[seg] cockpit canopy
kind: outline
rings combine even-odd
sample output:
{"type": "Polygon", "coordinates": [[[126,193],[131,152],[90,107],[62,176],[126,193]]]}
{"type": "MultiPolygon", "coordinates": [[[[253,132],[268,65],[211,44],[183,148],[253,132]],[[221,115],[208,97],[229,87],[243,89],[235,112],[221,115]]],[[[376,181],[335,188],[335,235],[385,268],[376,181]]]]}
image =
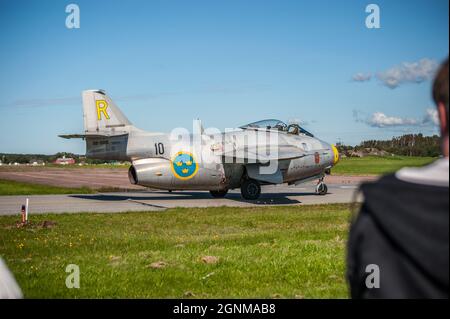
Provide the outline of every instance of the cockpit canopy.
{"type": "Polygon", "coordinates": [[[297,124],[292,124],[288,125],[282,121],[275,119],[266,119],[268,120],[263,120],[251,123],[240,127],[242,129],[254,129],[271,130],[275,130],[288,133],[289,134],[298,135],[303,134],[314,138],[313,134],[312,134],[301,127],[297,124]]]}
{"type": "Polygon", "coordinates": [[[267,119],[248,124],[241,127],[242,129],[251,128],[255,128],[271,130],[279,130],[284,131],[287,126],[285,123],[279,120],[273,119],[267,119]]]}

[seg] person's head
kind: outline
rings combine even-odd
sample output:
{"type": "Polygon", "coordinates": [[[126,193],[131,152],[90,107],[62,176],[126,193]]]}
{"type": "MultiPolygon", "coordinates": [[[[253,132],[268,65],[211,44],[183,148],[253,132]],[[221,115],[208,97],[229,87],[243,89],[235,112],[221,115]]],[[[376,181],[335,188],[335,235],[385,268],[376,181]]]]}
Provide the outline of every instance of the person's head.
{"type": "Polygon", "coordinates": [[[449,63],[448,58],[441,66],[435,78],[433,86],[433,98],[436,104],[439,117],[441,133],[442,141],[442,151],[444,156],[449,157],[449,63]]]}

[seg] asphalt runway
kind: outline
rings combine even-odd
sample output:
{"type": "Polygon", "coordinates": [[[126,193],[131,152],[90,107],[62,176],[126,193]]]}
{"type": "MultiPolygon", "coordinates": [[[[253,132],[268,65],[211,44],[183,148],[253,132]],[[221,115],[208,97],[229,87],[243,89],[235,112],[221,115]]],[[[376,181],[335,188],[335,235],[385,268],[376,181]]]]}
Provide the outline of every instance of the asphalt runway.
{"type": "Polygon", "coordinates": [[[314,204],[347,203],[355,201],[355,195],[358,185],[354,184],[328,184],[329,194],[322,196],[316,195],[314,191],[314,184],[310,183],[297,186],[280,185],[272,186],[263,186],[261,199],[254,201],[248,201],[241,198],[239,190],[231,190],[225,198],[220,199],[212,198],[208,192],[200,191],[178,191],[170,193],[166,191],[136,191],[92,194],[86,195],[45,195],[23,196],[0,196],[0,215],[9,215],[20,214],[21,205],[25,203],[25,199],[29,197],[29,204],[30,214],[55,213],[96,212],[100,213],[134,211],[161,211],[168,208],[181,207],[216,207],[220,206],[239,207],[255,207],[279,205],[307,205],[314,204]]]}

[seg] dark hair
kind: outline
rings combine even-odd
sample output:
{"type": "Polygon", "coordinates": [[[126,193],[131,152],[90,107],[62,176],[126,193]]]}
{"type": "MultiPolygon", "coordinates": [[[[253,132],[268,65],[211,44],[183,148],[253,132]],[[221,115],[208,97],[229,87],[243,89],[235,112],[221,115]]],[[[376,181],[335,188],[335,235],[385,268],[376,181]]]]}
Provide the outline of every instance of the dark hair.
{"type": "Polygon", "coordinates": [[[445,104],[448,114],[449,108],[449,62],[448,58],[441,66],[435,78],[433,86],[433,98],[436,104],[441,103],[445,104]]]}

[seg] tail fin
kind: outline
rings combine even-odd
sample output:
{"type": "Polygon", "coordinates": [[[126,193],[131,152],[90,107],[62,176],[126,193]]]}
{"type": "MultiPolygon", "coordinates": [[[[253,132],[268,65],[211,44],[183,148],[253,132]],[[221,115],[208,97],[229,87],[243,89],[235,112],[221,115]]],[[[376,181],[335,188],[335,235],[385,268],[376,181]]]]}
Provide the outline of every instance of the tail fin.
{"type": "Polygon", "coordinates": [[[113,135],[127,133],[132,125],[131,123],[120,110],[116,104],[108,97],[104,91],[100,90],[87,90],[82,92],[83,107],[84,125],[85,134],[100,134],[104,133],[113,135]]]}
{"type": "Polygon", "coordinates": [[[84,134],[75,134],[59,135],[60,137],[68,139],[75,138],[81,138],[86,140],[86,157],[108,160],[129,160],[127,153],[128,137],[131,130],[136,129],[124,115],[111,99],[101,90],[87,90],[82,92],[84,125],[84,134]]]}

